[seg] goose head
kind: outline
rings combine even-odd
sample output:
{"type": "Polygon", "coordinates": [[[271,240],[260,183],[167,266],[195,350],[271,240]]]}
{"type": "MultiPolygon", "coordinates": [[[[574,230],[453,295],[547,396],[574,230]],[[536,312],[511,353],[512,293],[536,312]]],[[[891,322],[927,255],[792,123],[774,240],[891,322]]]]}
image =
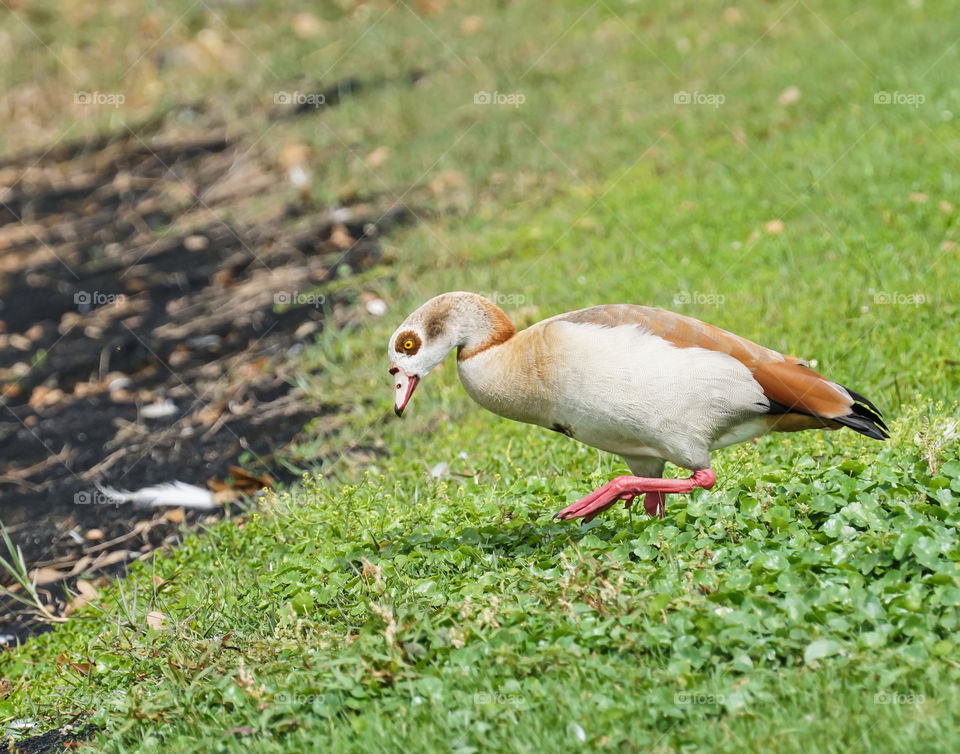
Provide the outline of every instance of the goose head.
{"type": "Polygon", "coordinates": [[[391,336],[388,347],[389,372],[394,379],[395,393],[395,414],[401,416],[420,380],[441,363],[454,348],[458,348],[458,358],[462,360],[493,346],[502,343],[514,334],[515,328],[503,311],[490,301],[477,294],[466,292],[451,292],[434,297],[410,314],[391,336]]]}

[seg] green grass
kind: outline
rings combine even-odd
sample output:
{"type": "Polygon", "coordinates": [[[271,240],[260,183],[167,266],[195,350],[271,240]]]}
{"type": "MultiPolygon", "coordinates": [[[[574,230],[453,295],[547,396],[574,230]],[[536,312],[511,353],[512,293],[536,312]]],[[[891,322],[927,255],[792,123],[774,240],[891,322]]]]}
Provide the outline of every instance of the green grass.
{"type": "MultiPolygon", "coordinates": [[[[956,629],[960,618],[960,453],[952,423],[957,417],[957,136],[952,114],[960,111],[949,5],[914,8],[798,3],[745,8],[735,24],[724,4],[593,5],[454,5],[420,20],[404,6],[374,8],[366,15],[327,8],[320,40],[289,37],[290,11],[280,6],[222,16],[261,60],[182,84],[230,112],[268,101],[275,88],[323,74],[383,81],[318,117],[277,125],[261,147],[268,155],[295,141],[311,146],[319,202],[344,194],[406,196],[430,221],[386,240],[393,266],[361,286],[390,302],[390,314],[366,326],[324,333],[296,366],[319,403],[349,406],[343,427],[318,436],[299,452],[327,448],[328,468],[242,524],[224,521],[137,570],[74,621],[0,659],[0,671],[16,688],[0,705],[0,722],[37,718],[51,727],[88,712],[103,729],[95,745],[105,751],[501,750],[956,751],[960,718],[956,629]],[[712,491],[671,498],[663,522],[615,509],[585,527],[551,520],[556,510],[624,469],[619,461],[545,431],[496,419],[472,404],[458,385],[452,359],[422,384],[402,422],[392,418],[385,340],[401,318],[427,297],[451,288],[495,292],[519,324],[596,302],[646,302],[691,314],[819,364],[819,370],[873,398],[888,414],[894,437],[882,446],[848,432],[775,436],[715,454],[719,483],[712,491]],[[479,90],[524,94],[519,108],[473,105],[479,90]],[[678,90],[724,95],[720,107],[673,104],[678,90]],[[882,91],[924,94],[921,106],[873,104],[882,91]],[[460,173],[459,185],[429,191],[424,187],[442,173],[460,173]],[[168,617],[165,629],[150,629],[144,616],[155,609],[168,617]],[[484,19],[476,35],[460,31],[467,12],[484,19]],[[390,157],[374,170],[363,159],[383,145],[390,157]],[[427,469],[449,462],[450,480],[430,480],[427,469]],[[401,74],[415,66],[428,73],[412,88],[401,74]],[[777,102],[789,87],[799,88],[799,101],[777,102]]],[[[50,19],[50,42],[64,57],[92,42],[82,25],[59,37],[50,19]]],[[[212,19],[198,6],[170,33],[188,38],[212,19]]],[[[161,70],[155,108],[181,91],[161,70]]],[[[101,70],[104,81],[123,72],[120,58],[101,70]]]]}

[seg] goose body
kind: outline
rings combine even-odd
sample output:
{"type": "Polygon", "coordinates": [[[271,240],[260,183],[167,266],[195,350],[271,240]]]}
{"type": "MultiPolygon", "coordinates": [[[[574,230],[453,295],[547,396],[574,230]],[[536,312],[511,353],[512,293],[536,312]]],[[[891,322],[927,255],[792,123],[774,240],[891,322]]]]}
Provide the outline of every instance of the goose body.
{"type": "Polygon", "coordinates": [[[695,319],[653,307],[630,305],[597,306],[551,317],[518,333],[500,308],[474,293],[456,292],[435,297],[411,314],[392,336],[388,352],[397,389],[396,412],[401,414],[417,383],[455,347],[458,351],[458,374],[467,392],[478,404],[503,417],[545,427],[602,450],[622,456],[635,476],[621,477],[565,509],[558,516],[591,518],[621,498],[630,503],[635,495],[645,493],[647,511],[664,513],[664,494],[713,485],[710,451],[771,432],[847,426],[874,439],[888,437],[881,415],[869,400],[813,371],[802,362],[695,319]],[[665,461],[696,472],[689,480],[660,480],[665,461]]]}

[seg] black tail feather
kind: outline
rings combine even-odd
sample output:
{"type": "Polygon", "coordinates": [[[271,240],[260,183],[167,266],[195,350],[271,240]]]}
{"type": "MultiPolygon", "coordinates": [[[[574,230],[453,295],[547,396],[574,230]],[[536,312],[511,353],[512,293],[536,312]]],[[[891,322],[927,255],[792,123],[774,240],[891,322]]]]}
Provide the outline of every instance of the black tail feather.
{"type": "Polygon", "coordinates": [[[844,388],[855,401],[851,408],[851,414],[833,419],[838,423],[874,439],[883,440],[889,438],[889,432],[881,413],[873,403],[862,395],[848,388],[844,388]]]}
{"type": "Polygon", "coordinates": [[[862,395],[848,388],[844,388],[858,404],[865,404],[862,406],[855,406],[855,410],[858,408],[865,412],[864,415],[868,416],[879,424],[884,430],[888,429],[882,418],[882,414],[878,408],[868,399],[862,395]]]}

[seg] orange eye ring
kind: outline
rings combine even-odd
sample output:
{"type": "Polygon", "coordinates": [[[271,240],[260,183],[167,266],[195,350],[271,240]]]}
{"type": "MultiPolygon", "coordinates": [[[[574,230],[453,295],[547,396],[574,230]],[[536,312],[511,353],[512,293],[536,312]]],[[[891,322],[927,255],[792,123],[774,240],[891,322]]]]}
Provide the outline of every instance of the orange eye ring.
{"type": "Polygon", "coordinates": [[[409,350],[413,349],[415,343],[411,340],[409,339],[405,341],[404,340],[403,347],[405,350],[409,350]]]}

